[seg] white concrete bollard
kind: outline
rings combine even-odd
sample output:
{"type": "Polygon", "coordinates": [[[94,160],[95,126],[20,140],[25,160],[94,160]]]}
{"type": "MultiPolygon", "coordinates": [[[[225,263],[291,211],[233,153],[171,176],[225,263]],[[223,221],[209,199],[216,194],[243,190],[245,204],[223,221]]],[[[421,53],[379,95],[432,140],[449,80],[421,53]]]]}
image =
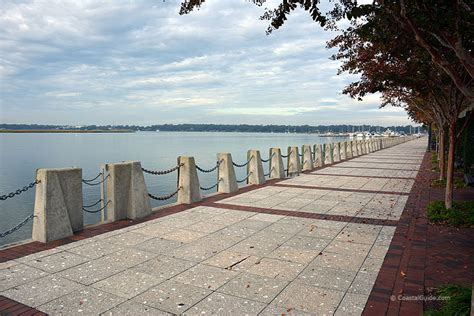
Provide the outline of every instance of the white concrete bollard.
{"type": "Polygon", "coordinates": [[[302,148],[303,159],[302,164],[302,171],[310,171],[313,169],[313,165],[314,165],[312,152],[311,147],[310,145],[303,145],[302,148]]]}
{"type": "Polygon", "coordinates": [[[270,162],[269,166],[270,178],[273,179],[280,179],[285,178],[285,170],[282,157],[280,148],[270,148],[270,154],[269,152],[270,162]]]}
{"type": "Polygon", "coordinates": [[[194,157],[180,156],[178,159],[178,164],[180,164],[178,185],[179,189],[177,202],[181,204],[190,204],[196,202],[201,201],[200,186],[199,180],[195,163],[194,157]]]}
{"type": "Polygon", "coordinates": [[[106,164],[105,167],[108,173],[107,186],[107,195],[109,202],[107,209],[107,219],[111,221],[115,221],[123,219],[134,219],[143,217],[149,215],[152,211],[149,197],[140,162],[134,161],[120,163],[106,164]]]}
{"type": "Polygon", "coordinates": [[[339,162],[341,161],[340,152],[340,143],[338,142],[333,144],[333,158],[334,162],[339,162]]]}
{"type": "Polygon", "coordinates": [[[289,176],[293,176],[298,175],[300,174],[302,170],[301,165],[301,161],[299,155],[298,147],[294,146],[295,147],[288,147],[288,163],[287,167],[288,171],[287,171],[289,176]]]}
{"type": "Polygon", "coordinates": [[[36,186],[34,213],[35,217],[33,221],[32,239],[43,243],[64,238],[72,235],[76,232],[82,230],[84,225],[83,223],[82,168],[64,168],[62,169],[38,169],[36,173],[36,178],[39,182],[36,186]]]}
{"type": "Polygon", "coordinates": [[[341,142],[339,143],[340,151],[340,160],[343,161],[341,160],[346,160],[347,158],[347,152],[346,145],[347,147],[347,142],[341,142]]]}
{"type": "Polygon", "coordinates": [[[314,165],[316,167],[323,167],[324,165],[324,155],[323,146],[320,144],[316,144],[313,146],[315,154],[314,165]]]}
{"type": "Polygon", "coordinates": [[[230,193],[238,191],[238,184],[236,179],[235,170],[233,164],[232,158],[230,153],[218,153],[217,158],[219,162],[218,173],[218,182],[219,180],[218,189],[218,193],[230,193]]]}
{"type": "Polygon", "coordinates": [[[331,164],[334,162],[333,159],[332,147],[331,144],[327,143],[325,144],[324,145],[324,158],[325,156],[324,164],[326,165],[331,164]]]}
{"type": "Polygon", "coordinates": [[[249,162],[247,165],[247,173],[249,176],[247,180],[247,184],[253,184],[257,185],[265,183],[265,177],[263,169],[263,164],[262,164],[260,152],[257,150],[248,150],[247,155],[247,159],[249,162]]]}

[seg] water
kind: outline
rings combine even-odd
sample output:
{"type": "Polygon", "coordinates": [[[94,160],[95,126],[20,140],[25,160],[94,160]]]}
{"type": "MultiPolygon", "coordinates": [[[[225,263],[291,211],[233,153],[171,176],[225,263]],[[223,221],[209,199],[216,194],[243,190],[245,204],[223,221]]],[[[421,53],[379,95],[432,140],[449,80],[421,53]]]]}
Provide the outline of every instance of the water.
{"type": "MultiPolygon", "coordinates": [[[[269,147],[280,147],[285,154],[287,146],[296,146],[346,140],[344,137],[320,137],[316,135],[304,134],[243,133],[163,132],[137,132],[139,133],[96,134],[74,133],[60,134],[0,134],[0,194],[3,195],[22,187],[34,181],[36,168],[57,168],[75,166],[83,168],[83,179],[89,179],[98,175],[100,164],[134,160],[140,161],[144,168],[156,170],[167,169],[176,165],[178,155],[194,156],[197,164],[203,168],[208,169],[215,165],[217,152],[230,152],[236,164],[246,162],[246,153],[248,149],[259,149],[263,159],[268,159],[269,147]]],[[[0,201],[0,233],[14,226],[33,212],[34,202],[34,188],[7,201],[0,201]]],[[[165,195],[175,190],[177,181],[176,173],[163,176],[145,175],[148,191],[155,195],[165,195]]],[[[31,221],[20,230],[0,240],[0,245],[31,238],[31,221]]],[[[83,185],[84,205],[91,204],[100,199],[100,187],[83,185]]],[[[217,173],[207,174],[199,173],[200,182],[202,187],[211,186],[216,182],[217,173]]],[[[92,224],[100,221],[100,214],[85,214],[85,224],[92,224]]],[[[237,179],[243,179],[246,175],[246,168],[236,168],[237,179]]],[[[152,206],[175,202],[175,198],[164,203],[152,200],[152,206]]],[[[268,164],[264,163],[265,172],[268,172],[268,164]]]]}

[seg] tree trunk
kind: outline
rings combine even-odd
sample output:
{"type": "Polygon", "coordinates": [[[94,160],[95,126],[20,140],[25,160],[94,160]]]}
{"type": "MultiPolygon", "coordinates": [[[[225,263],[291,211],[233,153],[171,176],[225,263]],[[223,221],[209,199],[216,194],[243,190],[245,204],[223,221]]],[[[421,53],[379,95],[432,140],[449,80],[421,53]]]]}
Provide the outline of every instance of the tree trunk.
{"type": "Polygon", "coordinates": [[[446,140],[444,128],[439,129],[439,146],[438,159],[439,171],[440,169],[439,179],[442,180],[447,177],[446,176],[446,165],[445,160],[446,162],[445,155],[445,138],[446,140]]]}
{"type": "Polygon", "coordinates": [[[447,166],[447,177],[446,184],[445,201],[445,205],[446,209],[452,208],[453,204],[453,189],[454,167],[455,146],[456,136],[456,121],[449,124],[449,146],[447,166]]]}

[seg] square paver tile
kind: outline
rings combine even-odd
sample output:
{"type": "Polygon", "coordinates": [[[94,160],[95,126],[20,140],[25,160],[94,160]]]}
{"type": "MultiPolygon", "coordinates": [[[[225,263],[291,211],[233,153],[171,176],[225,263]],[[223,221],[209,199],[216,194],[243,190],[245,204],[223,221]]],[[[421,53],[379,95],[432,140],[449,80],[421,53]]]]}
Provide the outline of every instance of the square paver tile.
{"type": "Polygon", "coordinates": [[[147,274],[159,278],[164,279],[168,279],[190,268],[197,264],[193,262],[175,258],[164,256],[159,256],[138,265],[132,268],[132,270],[147,274]]]}
{"type": "Polygon", "coordinates": [[[173,314],[180,314],[182,313],[212,293],[212,291],[198,287],[169,280],[141,294],[133,299],[136,302],[156,308],[173,314]]]}
{"type": "Polygon", "coordinates": [[[75,282],[53,275],[55,276],[47,276],[43,278],[32,281],[28,283],[17,286],[2,293],[2,295],[19,302],[32,307],[36,307],[67,294],[79,289],[84,288],[83,286],[75,282]]]}
{"type": "Polygon", "coordinates": [[[344,254],[327,252],[323,252],[320,256],[319,254],[309,266],[315,266],[332,268],[344,270],[359,271],[360,267],[365,259],[365,256],[362,256],[354,254],[350,255],[348,254],[344,254]]]}
{"type": "Polygon", "coordinates": [[[321,287],[345,292],[350,286],[352,281],[355,277],[357,272],[356,271],[352,271],[337,269],[325,267],[318,267],[313,265],[306,268],[298,277],[298,281],[312,286],[321,287]]]}
{"type": "Polygon", "coordinates": [[[178,229],[176,230],[163,236],[164,239],[178,241],[178,242],[187,243],[198,239],[206,235],[206,233],[205,233],[194,231],[183,229],[178,229]]]}
{"type": "Polygon", "coordinates": [[[165,280],[163,278],[148,274],[142,273],[133,269],[129,269],[114,275],[108,278],[93,284],[92,286],[97,289],[128,299],[129,299],[147,290],[165,280]]]}
{"type": "Polygon", "coordinates": [[[233,278],[239,274],[237,272],[210,266],[200,264],[193,267],[175,277],[174,280],[182,283],[189,284],[203,288],[208,289],[215,290],[223,285],[233,278]]]}
{"type": "Polygon", "coordinates": [[[54,300],[46,304],[40,306],[38,309],[48,314],[53,315],[63,314],[64,315],[73,315],[82,314],[86,315],[99,314],[125,301],[125,299],[89,287],[89,288],[78,290],[54,300]]]}
{"type": "Polygon", "coordinates": [[[63,252],[56,253],[49,256],[43,257],[26,262],[24,263],[30,266],[40,269],[46,272],[53,273],[61,271],[88,261],[88,259],[84,257],[71,253],[63,251],[63,252]]]}
{"type": "Polygon", "coordinates": [[[263,303],[228,295],[215,292],[190,309],[186,314],[195,315],[257,315],[266,305],[263,303]]]}
{"type": "Polygon", "coordinates": [[[227,250],[224,250],[216,255],[204,261],[203,264],[204,264],[221,268],[236,271],[243,268],[248,267],[257,261],[260,257],[252,256],[247,254],[235,252],[227,250]]]}
{"type": "Polygon", "coordinates": [[[368,299],[368,295],[363,294],[359,294],[347,293],[340,304],[336,311],[335,315],[341,315],[339,316],[348,315],[361,315],[364,309],[368,299]]]}
{"type": "Polygon", "coordinates": [[[170,251],[174,250],[182,246],[184,244],[181,241],[165,239],[160,237],[156,237],[158,238],[149,239],[142,243],[136,245],[135,248],[138,249],[158,254],[166,254],[170,251]]]}
{"type": "Polygon", "coordinates": [[[97,259],[108,254],[116,252],[124,249],[124,247],[113,243],[109,243],[105,241],[98,241],[94,242],[88,243],[81,246],[70,249],[67,251],[90,259],[97,259]]]}
{"type": "Polygon", "coordinates": [[[272,252],[265,257],[271,258],[288,261],[305,264],[307,264],[313,260],[320,252],[319,250],[303,249],[296,249],[292,247],[285,246],[281,246],[272,252]]]}
{"type": "Polygon", "coordinates": [[[343,297],[344,292],[309,286],[298,282],[293,282],[286,288],[282,292],[274,301],[278,306],[290,309],[302,310],[302,311],[317,315],[329,314],[334,313],[336,309],[343,297]]]}
{"type": "Polygon", "coordinates": [[[271,278],[284,280],[291,281],[303,270],[305,265],[298,263],[267,258],[264,258],[249,268],[247,272],[258,275],[271,278]]]}
{"type": "Polygon", "coordinates": [[[113,308],[102,314],[103,315],[108,315],[112,316],[116,315],[125,316],[135,316],[139,315],[152,316],[162,316],[173,315],[171,314],[152,307],[129,300],[113,308]]]}
{"type": "Polygon", "coordinates": [[[243,273],[231,280],[219,289],[219,292],[248,299],[259,301],[265,303],[270,303],[281,291],[288,283],[287,281],[270,278],[247,273],[243,273]]]}
{"type": "Polygon", "coordinates": [[[48,275],[48,273],[38,269],[22,264],[15,264],[0,270],[0,292],[8,289],[28,282],[48,275]]]}
{"type": "Polygon", "coordinates": [[[147,240],[153,238],[153,237],[132,231],[128,232],[126,232],[122,234],[116,235],[115,235],[104,240],[104,241],[117,244],[123,246],[133,246],[142,243],[147,240]]]}
{"type": "Polygon", "coordinates": [[[270,304],[258,315],[261,316],[274,316],[279,315],[279,316],[283,315],[290,316],[310,316],[311,314],[298,310],[291,308],[280,307],[274,304],[270,304]]]}

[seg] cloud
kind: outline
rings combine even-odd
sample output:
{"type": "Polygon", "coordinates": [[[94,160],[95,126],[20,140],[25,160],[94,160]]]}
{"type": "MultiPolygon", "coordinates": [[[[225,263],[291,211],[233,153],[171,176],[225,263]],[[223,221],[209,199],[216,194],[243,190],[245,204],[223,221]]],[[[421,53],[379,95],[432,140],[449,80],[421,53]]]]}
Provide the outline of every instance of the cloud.
{"type": "MultiPolygon", "coordinates": [[[[258,20],[264,9],[244,1],[228,1],[208,0],[200,10],[184,16],[178,16],[179,2],[152,2],[144,0],[114,1],[60,1],[25,0],[21,1],[3,1],[0,5],[0,28],[4,31],[0,40],[0,50],[3,58],[0,67],[2,121],[23,123],[90,124],[141,124],[190,122],[215,123],[299,124],[370,123],[382,122],[387,125],[409,122],[402,109],[379,110],[379,96],[369,96],[360,103],[341,94],[342,88],[354,79],[353,75],[336,75],[340,63],[328,59],[332,52],[325,48],[325,42],[335,35],[318,27],[305,12],[294,11],[284,27],[269,36],[265,35],[267,21],[258,20]]],[[[269,1],[266,5],[273,8],[279,1],[269,1]]]]}

